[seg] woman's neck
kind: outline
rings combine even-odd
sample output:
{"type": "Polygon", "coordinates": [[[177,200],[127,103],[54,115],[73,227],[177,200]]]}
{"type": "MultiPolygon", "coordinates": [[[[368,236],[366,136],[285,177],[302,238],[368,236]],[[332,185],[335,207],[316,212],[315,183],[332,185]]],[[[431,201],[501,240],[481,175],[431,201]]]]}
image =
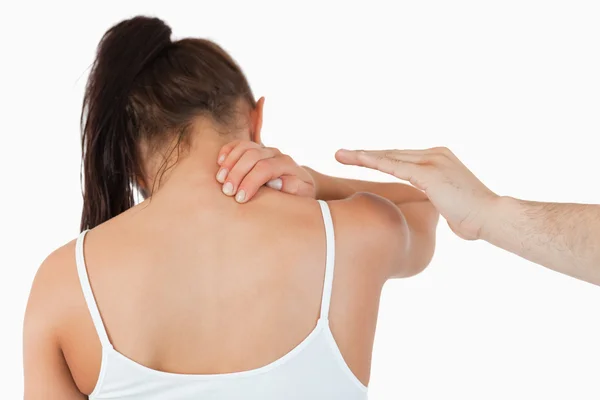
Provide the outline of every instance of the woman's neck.
{"type": "Polygon", "coordinates": [[[161,197],[167,198],[171,201],[180,202],[176,199],[192,198],[197,199],[207,194],[220,194],[220,184],[215,180],[219,167],[217,163],[219,152],[226,143],[239,138],[238,134],[225,136],[211,129],[202,129],[191,133],[185,144],[181,144],[179,152],[175,149],[167,160],[162,159],[154,163],[154,179],[147,183],[154,199],[161,197]]]}

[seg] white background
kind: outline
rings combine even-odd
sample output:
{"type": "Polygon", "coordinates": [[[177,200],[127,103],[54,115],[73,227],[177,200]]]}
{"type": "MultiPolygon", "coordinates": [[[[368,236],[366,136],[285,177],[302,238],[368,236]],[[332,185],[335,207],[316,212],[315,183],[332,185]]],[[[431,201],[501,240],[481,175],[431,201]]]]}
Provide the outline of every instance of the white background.
{"type": "MultiPolygon", "coordinates": [[[[0,157],[2,233],[0,257],[1,379],[2,399],[22,397],[21,331],[23,314],[33,274],[46,255],[78,234],[81,200],[79,181],[80,153],[78,122],[84,84],[99,38],[110,25],[135,14],[153,14],[167,20],[177,37],[196,36],[212,38],[233,54],[245,71],[257,96],[266,96],[264,140],[324,173],[381,180],[391,179],[378,173],[337,165],[332,155],[337,148],[418,148],[448,145],[494,192],[526,199],[600,203],[598,140],[600,129],[600,7],[597,1],[503,1],[338,2],[292,3],[175,1],[79,2],[2,3],[0,33],[1,153],[0,157]]],[[[441,222],[438,248],[430,268],[415,278],[388,283],[382,300],[370,389],[371,399],[600,399],[600,288],[546,270],[482,242],[462,242],[441,222]]]]}

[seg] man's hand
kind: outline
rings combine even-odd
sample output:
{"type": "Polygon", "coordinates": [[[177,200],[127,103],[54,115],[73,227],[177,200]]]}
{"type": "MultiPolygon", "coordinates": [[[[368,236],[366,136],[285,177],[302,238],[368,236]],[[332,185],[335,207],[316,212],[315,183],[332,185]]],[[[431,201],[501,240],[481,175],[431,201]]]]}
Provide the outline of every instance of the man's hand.
{"type": "Polygon", "coordinates": [[[449,149],[443,148],[434,148],[429,150],[338,151],[336,157],[341,163],[362,166],[379,170],[410,182],[425,193],[456,234],[465,239],[483,239],[494,245],[551,269],[600,286],[600,209],[600,205],[560,203],[548,203],[525,201],[509,197],[500,197],[491,191],[468,170],[449,149]]]}
{"type": "Polygon", "coordinates": [[[216,177],[217,181],[223,184],[223,193],[229,196],[235,196],[235,200],[239,203],[244,203],[250,200],[264,184],[272,188],[287,193],[302,196],[315,197],[315,184],[309,172],[296,164],[292,158],[276,149],[264,147],[254,142],[238,140],[228,143],[220,150],[217,162],[220,167],[216,177]]]}
{"type": "Polygon", "coordinates": [[[492,212],[492,206],[499,197],[489,189],[447,148],[433,148],[425,150],[393,150],[371,151],[355,151],[341,150],[336,153],[336,159],[343,164],[361,166],[379,170],[409,182],[414,186],[424,191],[434,206],[447,221],[451,229],[459,236],[465,239],[471,240],[480,239],[480,233],[492,212]]]}

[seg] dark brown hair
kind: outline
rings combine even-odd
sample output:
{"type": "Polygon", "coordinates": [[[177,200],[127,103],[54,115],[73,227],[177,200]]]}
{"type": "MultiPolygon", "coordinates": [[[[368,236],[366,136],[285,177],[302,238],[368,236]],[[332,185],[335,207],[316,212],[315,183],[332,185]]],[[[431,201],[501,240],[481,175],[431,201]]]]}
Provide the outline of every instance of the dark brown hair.
{"type": "Polygon", "coordinates": [[[80,230],[90,229],[125,211],[134,205],[134,193],[137,188],[137,179],[141,177],[140,142],[156,144],[164,143],[178,135],[178,146],[195,116],[208,116],[220,124],[232,124],[237,105],[242,99],[255,108],[255,101],[247,80],[238,65],[223,49],[211,41],[200,39],[184,39],[171,42],[171,28],[159,19],[140,16],[117,23],[105,33],[98,46],[97,55],[89,76],[84,97],[81,119],[82,131],[83,191],[84,199],[80,230]]]}

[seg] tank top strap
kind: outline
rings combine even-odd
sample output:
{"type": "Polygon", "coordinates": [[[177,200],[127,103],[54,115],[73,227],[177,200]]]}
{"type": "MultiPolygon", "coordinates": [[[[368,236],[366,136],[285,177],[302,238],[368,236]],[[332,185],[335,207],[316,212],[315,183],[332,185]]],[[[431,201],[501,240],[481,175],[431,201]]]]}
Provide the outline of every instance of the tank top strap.
{"type": "Polygon", "coordinates": [[[85,300],[98,336],[103,347],[112,347],[107,334],[91,288],[84,257],[84,240],[88,230],[84,230],[79,236],[76,242],[76,262],[78,275],[85,300]]]}
{"type": "Polygon", "coordinates": [[[325,273],[322,297],[321,303],[320,318],[326,320],[328,319],[334,273],[335,259],[335,241],[333,221],[329,207],[326,201],[318,200],[321,208],[324,223],[326,238],[326,256],[325,273]]]}

